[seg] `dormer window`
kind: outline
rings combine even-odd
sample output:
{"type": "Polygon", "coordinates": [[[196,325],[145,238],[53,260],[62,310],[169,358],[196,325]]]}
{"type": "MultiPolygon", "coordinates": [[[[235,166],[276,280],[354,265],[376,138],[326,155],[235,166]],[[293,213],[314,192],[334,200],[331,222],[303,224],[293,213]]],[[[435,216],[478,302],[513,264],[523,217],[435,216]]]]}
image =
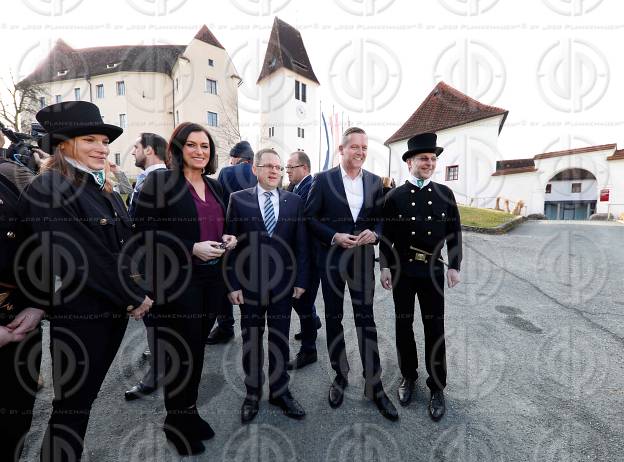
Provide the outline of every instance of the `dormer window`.
{"type": "Polygon", "coordinates": [[[68,69],[65,69],[57,71],[57,76],[64,76],[68,73],[68,69]]]}
{"type": "Polygon", "coordinates": [[[293,64],[303,70],[308,70],[308,66],[296,60],[292,60],[293,64]]]}
{"type": "Polygon", "coordinates": [[[106,65],[107,69],[113,69],[117,67],[120,63],[110,63],[106,65]]]}

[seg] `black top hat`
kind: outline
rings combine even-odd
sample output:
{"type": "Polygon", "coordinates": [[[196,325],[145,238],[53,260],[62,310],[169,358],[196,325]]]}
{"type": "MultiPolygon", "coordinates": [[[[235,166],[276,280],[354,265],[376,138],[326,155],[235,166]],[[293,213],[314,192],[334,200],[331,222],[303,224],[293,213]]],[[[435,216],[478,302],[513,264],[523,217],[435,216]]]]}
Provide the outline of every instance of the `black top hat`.
{"type": "Polygon", "coordinates": [[[408,141],[408,150],[402,155],[402,160],[405,161],[416,154],[423,153],[435,153],[438,157],[443,152],[443,148],[436,146],[437,142],[437,135],[434,133],[423,133],[412,137],[408,141]]]}
{"type": "Polygon", "coordinates": [[[245,141],[240,141],[233,146],[230,152],[230,157],[240,158],[248,160],[253,160],[254,156],[254,152],[249,142],[245,141]]]}
{"type": "Polygon", "coordinates": [[[36,114],[36,119],[47,133],[38,142],[39,146],[46,152],[51,153],[54,147],[61,142],[76,136],[92,134],[100,134],[108,136],[110,143],[121,135],[123,131],[120,127],[104,123],[99,110],[95,104],[84,101],[67,101],[44,107],[36,114]]]}

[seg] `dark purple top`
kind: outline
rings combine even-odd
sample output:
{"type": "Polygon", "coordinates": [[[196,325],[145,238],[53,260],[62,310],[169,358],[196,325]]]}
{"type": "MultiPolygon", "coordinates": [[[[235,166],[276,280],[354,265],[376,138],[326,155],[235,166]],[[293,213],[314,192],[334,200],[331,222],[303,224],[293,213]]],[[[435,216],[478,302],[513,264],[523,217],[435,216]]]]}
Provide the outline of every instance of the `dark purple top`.
{"type": "Polygon", "coordinates": [[[200,230],[200,243],[207,240],[220,242],[223,234],[224,226],[224,214],[221,206],[212,193],[210,189],[205,183],[205,202],[197,194],[194,187],[188,183],[196,208],[200,230]]]}

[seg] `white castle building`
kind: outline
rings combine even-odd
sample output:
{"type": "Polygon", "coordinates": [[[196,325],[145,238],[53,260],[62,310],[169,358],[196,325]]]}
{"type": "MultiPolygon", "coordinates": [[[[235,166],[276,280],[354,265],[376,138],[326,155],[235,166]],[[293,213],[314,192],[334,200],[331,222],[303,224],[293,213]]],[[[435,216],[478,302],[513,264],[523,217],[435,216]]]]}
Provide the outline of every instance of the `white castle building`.
{"type": "Polygon", "coordinates": [[[220,164],[225,163],[232,145],[240,140],[238,114],[238,89],[241,81],[226,50],[204,24],[188,45],[143,45],[115,46],[75,49],[59,39],[48,55],[33,72],[21,82],[38,86],[41,94],[39,98],[41,107],[58,102],[77,100],[90,101],[97,104],[106,122],[121,126],[125,133],[110,146],[114,161],[130,174],[139,173],[129,152],[140,132],[154,132],[168,140],[175,125],[186,120],[201,123],[214,135],[220,164]]]}

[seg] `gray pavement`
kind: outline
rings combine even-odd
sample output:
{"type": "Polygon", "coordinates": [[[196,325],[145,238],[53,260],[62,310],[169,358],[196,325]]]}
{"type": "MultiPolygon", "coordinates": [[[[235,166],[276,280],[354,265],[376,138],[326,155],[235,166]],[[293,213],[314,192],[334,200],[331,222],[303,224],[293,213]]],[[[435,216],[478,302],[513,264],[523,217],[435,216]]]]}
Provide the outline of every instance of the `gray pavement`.
{"type": "MultiPolygon", "coordinates": [[[[352,316],[347,297],[344,323],[351,367],[350,382],[343,406],[335,411],[327,403],[327,391],[332,378],[327,356],[324,329],[319,330],[319,362],[291,375],[291,390],[308,412],[305,421],[290,421],[265,400],[253,425],[240,426],[239,410],[244,394],[240,357],[240,334],[229,345],[207,347],[199,401],[200,413],[215,427],[216,437],[206,443],[207,453],[186,460],[241,461],[483,461],[624,461],[624,226],[613,224],[528,222],[503,237],[465,233],[461,285],[447,291],[446,318],[448,371],[447,414],[440,423],[431,422],[426,411],[428,397],[422,360],[416,400],[409,407],[399,408],[400,420],[395,424],[382,418],[372,403],[365,400],[352,316]]],[[[165,415],[161,392],[139,402],[125,403],[122,393],[141,377],[146,366],[140,355],[146,346],[143,324],[132,320],[121,348],[94,406],[87,435],[84,461],[167,461],[180,459],[159,430],[165,415]]],[[[375,307],[386,390],[397,405],[396,390],[400,377],[396,364],[392,295],[377,285],[375,307]]],[[[43,372],[47,385],[39,394],[23,460],[36,460],[51,404],[49,353],[44,352],[43,372]]],[[[419,348],[424,351],[420,320],[414,324],[419,348]]],[[[299,330],[295,313],[290,335],[299,330]]],[[[299,349],[296,341],[291,340],[291,356],[299,349]]],[[[323,306],[319,291],[317,308],[322,315],[323,306]]]]}

